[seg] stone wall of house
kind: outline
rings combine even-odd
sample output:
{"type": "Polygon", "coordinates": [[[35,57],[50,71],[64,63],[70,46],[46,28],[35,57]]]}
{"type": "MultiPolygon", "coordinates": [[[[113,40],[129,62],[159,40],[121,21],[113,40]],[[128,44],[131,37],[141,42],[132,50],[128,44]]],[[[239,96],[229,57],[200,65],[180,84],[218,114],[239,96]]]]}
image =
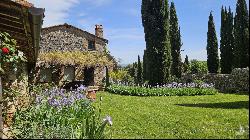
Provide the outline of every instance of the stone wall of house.
{"type": "Polygon", "coordinates": [[[105,67],[103,67],[99,66],[101,67],[96,67],[94,73],[95,77],[94,78],[95,85],[101,85],[103,80],[105,77],[106,72],[105,67]]]}
{"type": "Polygon", "coordinates": [[[89,34],[71,27],[67,28],[66,26],[59,26],[61,27],[57,27],[49,29],[43,29],[41,33],[40,53],[41,52],[60,51],[87,51],[88,49],[88,42],[91,41],[95,43],[95,47],[96,51],[103,52],[106,44],[104,41],[98,38],[93,35],[89,35],[89,34]]]}
{"type": "Polygon", "coordinates": [[[192,74],[194,75],[187,75],[183,76],[182,81],[185,82],[190,82],[196,80],[201,80],[207,83],[212,83],[214,84],[216,89],[217,89],[221,92],[233,92],[231,93],[240,92],[249,92],[249,68],[240,69],[236,68],[238,69],[234,69],[231,74],[214,74],[198,75],[192,74]]]}
{"type": "Polygon", "coordinates": [[[28,86],[28,70],[27,63],[19,63],[15,72],[12,67],[12,66],[7,64],[3,66],[5,71],[5,73],[1,75],[4,92],[3,90],[3,99],[4,99],[3,103],[4,109],[3,107],[3,112],[7,113],[6,117],[5,115],[4,123],[10,126],[12,122],[13,114],[16,110],[17,108],[22,109],[28,107],[30,103],[30,96],[28,86]],[[13,96],[14,92],[16,95],[13,96]]]}

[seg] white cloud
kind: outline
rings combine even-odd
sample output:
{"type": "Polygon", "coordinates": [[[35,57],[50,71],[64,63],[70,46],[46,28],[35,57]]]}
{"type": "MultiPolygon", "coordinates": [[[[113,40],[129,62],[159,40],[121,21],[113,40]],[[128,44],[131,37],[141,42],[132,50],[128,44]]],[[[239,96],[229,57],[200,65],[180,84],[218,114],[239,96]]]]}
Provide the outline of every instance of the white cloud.
{"type": "Polygon", "coordinates": [[[84,1],[86,3],[90,3],[92,6],[97,7],[98,7],[109,4],[109,3],[113,1],[111,0],[81,0],[84,1]]]}
{"type": "Polygon", "coordinates": [[[79,0],[30,0],[28,1],[32,3],[36,6],[35,7],[41,8],[45,8],[45,17],[44,21],[43,26],[44,27],[61,24],[63,24],[68,17],[69,16],[68,13],[72,7],[79,3],[81,1],[79,0]]]}

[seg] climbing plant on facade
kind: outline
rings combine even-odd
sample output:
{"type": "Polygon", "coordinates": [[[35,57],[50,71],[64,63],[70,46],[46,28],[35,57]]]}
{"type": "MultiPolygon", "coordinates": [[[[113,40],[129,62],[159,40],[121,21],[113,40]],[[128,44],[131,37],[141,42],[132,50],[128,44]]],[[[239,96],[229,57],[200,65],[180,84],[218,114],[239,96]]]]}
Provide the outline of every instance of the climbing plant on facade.
{"type": "Polygon", "coordinates": [[[27,60],[25,56],[24,56],[23,52],[22,52],[18,50],[17,49],[16,41],[13,39],[11,37],[8,33],[4,32],[0,32],[0,70],[2,74],[4,71],[2,64],[4,63],[8,63],[12,64],[14,70],[17,70],[17,63],[22,62],[28,61],[27,60]]]}

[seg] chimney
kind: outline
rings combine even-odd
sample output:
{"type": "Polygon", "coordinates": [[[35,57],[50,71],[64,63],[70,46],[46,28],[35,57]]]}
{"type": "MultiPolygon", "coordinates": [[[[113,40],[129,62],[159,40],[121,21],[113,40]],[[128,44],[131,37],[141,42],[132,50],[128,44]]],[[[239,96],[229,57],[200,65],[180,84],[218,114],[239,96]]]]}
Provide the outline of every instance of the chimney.
{"type": "Polygon", "coordinates": [[[101,25],[94,25],[96,26],[95,29],[95,35],[98,37],[103,38],[103,26],[101,25]]]}

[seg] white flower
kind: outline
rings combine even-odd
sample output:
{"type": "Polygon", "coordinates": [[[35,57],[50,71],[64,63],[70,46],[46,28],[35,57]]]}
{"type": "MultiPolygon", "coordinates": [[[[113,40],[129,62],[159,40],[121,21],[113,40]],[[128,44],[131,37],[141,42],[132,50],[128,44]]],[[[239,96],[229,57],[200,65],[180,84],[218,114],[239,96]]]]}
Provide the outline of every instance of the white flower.
{"type": "Polygon", "coordinates": [[[23,57],[24,53],[23,52],[18,50],[18,55],[19,57],[23,57]]]}
{"type": "Polygon", "coordinates": [[[104,122],[108,122],[111,126],[113,123],[112,122],[112,118],[109,116],[105,116],[107,117],[103,119],[104,122]]]}

